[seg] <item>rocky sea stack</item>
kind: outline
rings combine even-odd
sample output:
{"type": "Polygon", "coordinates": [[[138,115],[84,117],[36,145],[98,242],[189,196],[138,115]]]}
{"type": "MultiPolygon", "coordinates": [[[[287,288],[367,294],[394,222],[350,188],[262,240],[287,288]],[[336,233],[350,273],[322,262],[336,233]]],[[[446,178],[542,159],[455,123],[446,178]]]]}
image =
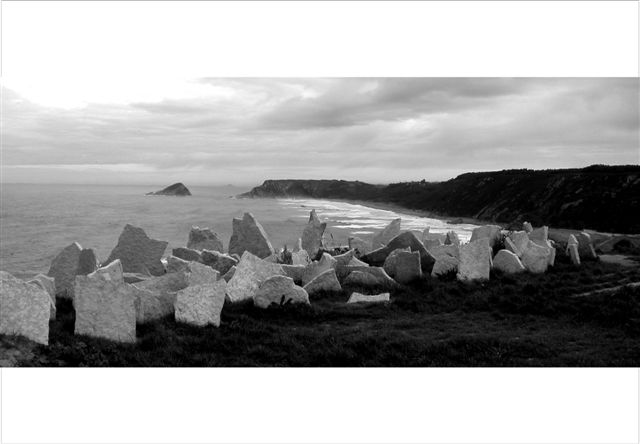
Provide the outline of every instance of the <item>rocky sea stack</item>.
{"type": "Polygon", "coordinates": [[[192,196],[189,190],[184,184],[180,183],[175,183],[159,191],[146,193],[148,195],[155,195],[176,196],[192,196]]]}

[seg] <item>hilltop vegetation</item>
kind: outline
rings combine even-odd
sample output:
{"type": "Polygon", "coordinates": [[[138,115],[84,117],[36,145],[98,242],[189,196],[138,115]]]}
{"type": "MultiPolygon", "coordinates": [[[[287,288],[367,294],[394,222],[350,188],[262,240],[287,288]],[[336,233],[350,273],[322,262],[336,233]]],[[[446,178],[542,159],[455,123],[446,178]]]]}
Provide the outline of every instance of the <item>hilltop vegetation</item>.
{"type": "Polygon", "coordinates": [[[467,217],[502,223],[530,221],[533,225],[548,225],[561,228],[590,229],[607,232],[640,233],[640,219],[631,216],[640,212],[640,166],[631,165],[623,166],[594,165],[583,169],[534,170],[525,169],[475,173],[467,173],[445,182],[405,182],[386,185],[374,185],[356,181],[320,180],[269,180],[239,197],[302,197],[369,201],[373,203],[392,203],[409,209],[426,211],[445,217],[467,217]]]}

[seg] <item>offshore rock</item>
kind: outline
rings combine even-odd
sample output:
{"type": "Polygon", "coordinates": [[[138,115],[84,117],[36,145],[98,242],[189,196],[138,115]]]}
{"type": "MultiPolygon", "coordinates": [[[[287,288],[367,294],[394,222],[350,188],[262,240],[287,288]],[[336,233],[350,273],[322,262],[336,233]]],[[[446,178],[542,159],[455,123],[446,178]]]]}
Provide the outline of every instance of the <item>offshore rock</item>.
{"type": "Polygon", "coordinates": [[[209,228],[200,228],[197,226],[192,226],[188,237],[187,248],[195,250],[208,250],[212,251],[223,252],[224,250],[222,241],[218,238],[217,233],[212,232],[209,228]]]}
{"type": "Polygon", "coordinates": [[[300,303],[309,305],[310,303],[308,294],[304,289],[296,285],[291,278],[284,276],[277,275],[269,278],[262,283],[253,298],[254,303],[257,307],[266,308],[272,304],[283,305],[291,303],[294,304],[300,303]]]}
{"type": "Polygon", "coordinates": [[[242,255],[246,251],[259,258],[266,258],[275,254],[275,252],[262,226],[251,213],[244,213],[243,219],[234,218],[232,222],[233,228],[233,232],[229,244],[229,255],[235,254],[242,255]]]}
{"type": "Polygon", "coordinates": [[[161,190],[154,192],[150,192],[146,195],[154,195],[175,196],[190,196],[191,194],[187,187],[181,183],[175,183],[161,190]]]}
{"type": "Polygon", "coordinates": [[[39,285],[25,282],[4,271],[0,271],[0,334],[20,335],[40,344],[48,345],[49,337],[49,324],[51,309],[51,296],[39,285]]]}
{"type": "Polygon", "coordinates": [[[165,270],[161,260],[168,243],[164,241],[159,241],[148,237],[142,228],[137,227],[127,224],[124,229],[119,238],[116,247],[112,251],[107,261],[110,265],[114,260],[119,259],[122,265],[123,271],[128,272],[157,276],[164,274],[165,270]]]}

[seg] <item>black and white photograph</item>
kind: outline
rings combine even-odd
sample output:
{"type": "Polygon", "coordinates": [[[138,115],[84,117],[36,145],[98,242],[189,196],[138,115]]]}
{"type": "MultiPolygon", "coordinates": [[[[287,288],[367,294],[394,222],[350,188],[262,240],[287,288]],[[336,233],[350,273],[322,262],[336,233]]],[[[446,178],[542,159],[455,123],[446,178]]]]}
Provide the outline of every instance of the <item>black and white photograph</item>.
{"type": "MultiPolygon", "coordinates": [[[[252,378],[270,379],[264,368],[318,369],[320,373],[349,368],[353,378],[370,368],[393,369],[393,380],[420,369],[639,368],[640,356],[640,81],[636,75],[407,75],[300,73],[315,45],[291,47],[294,69],[270,70],[280,62],[246,48],[261,35],[250,30],[217,61],[206,49],[195,30],[221,26],[225,16],[212,13],[222,2],[3,2],[1,132],[0,366],[8,371],[19,368],[136,368],[142,377],[156,368],[181,368],[185,379],[198,367],[220,381],[220,368],[255,369],[252,378]],[[205,67],[253,57],[265,75],[205,67]]],[[[234,17],[247,17],[249,29],[269,4],[321,21],[300,2],[241,2],[234,17]]],[[[301,376],[285,392],[314,383],[301,376]]],[[[290,21],[292,31],[301,30],[305,22],[290,21]]],[[[364,2],[374,10],[390,2],[364,2]]],[[[451,2],[461,8],[477,2],[451,2]]],[[[282,44],[297,40],[288,32],[282,44]]]]}

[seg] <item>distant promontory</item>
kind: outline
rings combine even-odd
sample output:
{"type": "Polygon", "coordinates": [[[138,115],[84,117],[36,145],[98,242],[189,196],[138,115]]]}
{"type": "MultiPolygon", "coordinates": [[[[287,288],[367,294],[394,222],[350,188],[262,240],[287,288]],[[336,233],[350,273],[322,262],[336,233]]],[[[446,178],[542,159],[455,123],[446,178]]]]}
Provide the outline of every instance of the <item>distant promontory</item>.
{"type": "Polygon", "coordinates": [[[191,192],[189,190],[184,184],[180,183],[175,183],[159,191],[147,193],[147,195],[154,195],[175,196],[191,196],[191,192]]]}
{"type": "Polygon", "coordinates": [[[276,197],[334,199],[397,205],[408,209],[425,211],[444,217],[464,217],[504,223],[528,221],[536,225],[548,224],[557,227],[581,229],[585,228],[611,232],[628,233],[640,233],[640,219],[634,215],[640,213],[640,165],[607,166],[603,165],[594,165],[580,169],[531,170],[524,169],[489,172],[466,173],[444,182],[404,182],[385,185],[375,185],[357,181],[329,180],[267,180],[261,185],[237,197],[250,198],[272,198],[276,197]]]}

